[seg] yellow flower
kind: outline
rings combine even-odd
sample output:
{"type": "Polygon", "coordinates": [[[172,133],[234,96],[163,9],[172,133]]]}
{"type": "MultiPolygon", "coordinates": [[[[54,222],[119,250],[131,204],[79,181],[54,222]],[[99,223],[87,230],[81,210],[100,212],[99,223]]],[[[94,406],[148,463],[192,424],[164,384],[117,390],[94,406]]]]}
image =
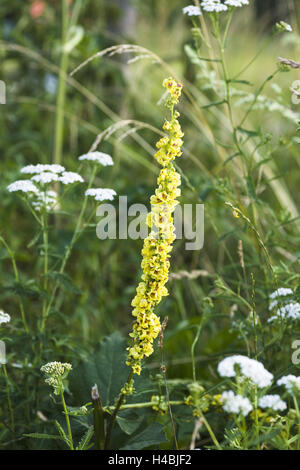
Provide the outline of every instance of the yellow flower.
{"type": "Polygon", "coordinates": [[[162,168],[157,180],[158,186],[150,200],[152,209],[147,218],[147,222],[152,231],[144,241],[142,252],[143,259],[141,265],[143,271],[142,280],[137,287],[135,296],[131,304],[134,308],[132,314],[135,318],[133,329],[129,336],[133,339],[133,345],[128,348],[127,365],[131,366],[134,374],[141,374],[141,360],[153,354],[153,342],[160,332],[161,326],[159,318],[154,312],[154,308],[158,305],[163,297],[169,294],[165,285],[168,280],[170,263],[169,258],[175,236],[174,232],[175,228],[172,215],[178,202],[176,198],[180,195],[180,188],[181,180],[172,163],[175,158],[181,156],[181,150],[183,133],[178,120],[179,114],[173,107],[177,104],[182,90],[182,85],[172,78],[164,79],[163,86],[169,91],[169,97],[166,103],[171,112],[171,119],[163,124],[163,129],[170,134],[161,138],[155,146],[159,149],[154,156],[162,168]]]}

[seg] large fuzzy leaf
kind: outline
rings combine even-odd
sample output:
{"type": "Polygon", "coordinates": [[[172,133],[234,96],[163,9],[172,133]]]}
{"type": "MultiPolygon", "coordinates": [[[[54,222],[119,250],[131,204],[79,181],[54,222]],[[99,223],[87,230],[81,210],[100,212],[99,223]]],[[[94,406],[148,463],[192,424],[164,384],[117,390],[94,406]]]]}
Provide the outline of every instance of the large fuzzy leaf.
{"type": "Polygon", "coordinates": [[[126,351],[125,341],[119,332],[116,332],[104,339],[94,353],[77,367],[75,368],[69,376],[70,380],[70,388],[78,402],[82,403],[90,401],[91,393],[91,389],[94,384],[97,384],[102,401],[104,406],[113,405],[115,400],[128,377],[130,369],[125,365],[126,351]]]}
{"type": "Polygon", "coordinates": [[[148,447],[154,446],[166,441],[166,437],[163,430],[163,426],[158,423],[153,423],[145,429],[142,430],[138,433],[132,436],[128,439],[126,443],[121,449],[124,450],[137,450],[144,449],[148,447]]]}

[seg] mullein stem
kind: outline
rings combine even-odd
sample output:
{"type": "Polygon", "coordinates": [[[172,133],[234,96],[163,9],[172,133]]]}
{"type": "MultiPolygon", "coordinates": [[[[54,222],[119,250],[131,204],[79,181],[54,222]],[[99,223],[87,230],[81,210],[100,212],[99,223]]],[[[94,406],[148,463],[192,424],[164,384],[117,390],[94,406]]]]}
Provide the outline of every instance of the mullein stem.
{"type": "MultiPolygon", "coordinates": [[[[126,395],[126,391],[121,391],[118,401],[110,419],[106,435],[104,449],[108,450],[110,445],[112,434],[112,433],[118,413],[124,401],[126,395]]],[[[133,371],[131,369],[131,371],[125,385],[122,390],[124,390],[125,387],[131,383],[133,375],[133,371]]]]}

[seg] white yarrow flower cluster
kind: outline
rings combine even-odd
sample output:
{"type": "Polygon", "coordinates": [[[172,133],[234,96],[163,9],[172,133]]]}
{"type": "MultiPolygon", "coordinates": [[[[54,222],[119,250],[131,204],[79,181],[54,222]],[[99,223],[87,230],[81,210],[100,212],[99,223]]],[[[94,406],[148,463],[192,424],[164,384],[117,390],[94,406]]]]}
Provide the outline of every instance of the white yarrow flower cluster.
{"type": "Polygon", "coordinates": [[[282,307],[277,310],[277,316],[279,317],[283,317],[291,319],[296,320],[300,318],[300,304],[298,303],[290,303],[282,307]]]}
{"type": "Polygon", "coordinates": [[[59,181],[66,185],[68,184],[72,184],[78,182],[84,182],[83,178],[79,174],[75,172],[66,171],[62,173],[63,174],[59,177],[59,181]]]}
{"type": "Polygon", "coordinates": [[[54,209],[57,204],[57,194],[55,191],[51,190],[46,190],[48,191],[39,191],[36,195],[36,200],[32,202],[32,206],[34,207],[36,211],[40,211],[44,209],[48,211],[54,209]]]}
{"type": "Polygon", "coordinates": [[[250,402],[249,399],[244,397],[238,394],[236,396],[233,391],[224,391],[221,396],[221,400],[223,404],[223,408],[226,412],[230,413],[239,414],[241,413],[243,416],[247,416],[253,409],[253,407],[250,402]]]}
{"type": "Polygon", "coordinates": [[[72,364],[68,363],[55,362],[48,363],[41,367],[41,371],[46,375],[45,383],[53,387],[54,391],[54,394],[59,395],[64,389],[63,381],[68,375],[68,374],[72,369],[72,364]]]}
{"type": "Polygon", "coordinates": [[[96,151],[94,152],[90,152],[79,157],[78,160],[82,161],[86,160],[95,162],[100,164],[103,166],[111,166],[114,164],[112,159],[111,156],[105,153],[96,151]]]}
{"type": "Polygon", "coordinates": [[[233,7],[241,7],[247,5],[249,5],[249,1],[247,0],[225,0],[225,5],[233,7]]]}
{"type": "Polygon", "coordinates": [[[44,172],[42,172],[34,175],[31,179],[33,181],[40,184],[48,184],[52,182],[55,182],[59,180],[59,177],[57,173],[53,173],[48,171],[44,172]]]}
{"type": "Polygon", "coordinates": [[[189,16],[200,16],[202,14],[200,8],[198,6],[190,5],[188,6],[187,6],[182,9],[183,13],[189,16]]]}
{"type": "Polygon", "coordinates": [[[286,389],[287,391],[291,393],[295,390],[296,392],[300,392],[300,376],[296,377],[295,375],[289,374],[291,375],[284,376],[277,381],[277,385],[281,386],[282,384],[286,389]]]}
{"type": "Polygon", "coordinates": [[[272,301],[269,306],[269,310],[271,311],[280,304],[279,308],[277,308],[275,315],[274,315],[268,319],[268,323],[270,323],[278,320],[287,319],[296,320],[300,318],[300,303],[296,302],[290,302],[290,296],[294,295],[293,290],[289,288],[280,288],[270,294],[270,298],[272,301]]]}
{"type": "Polygon", "coordinates": [[[258,403],[260,408],[269,408],[274,410],[275,411],[284,411],[287,407],[287,406],[286,402],[282,400],[278,394],[273,394],[275,395],[266,395],[260,398],[258,403]]]}
{"type": "Polygon", "coordinates": [[[83,178],[77,173],[68,171],[67,172],[63,166],[56,164],[38,164],[34,165],[27,165],[20,170],[22,174],[31,176],[30,180],[19,180],[12,183],[7,188],[9,192],[13,192],[20,191],[28,194],[31,199],[31,203],[36,211],[40,211],[44,209],[48,211],[54,208],[57,204],[57,194],[53,191],[48,190],[48,185],[54,182],[60,182],[66,185],[80,182],[80,183],[84,182],[83,178]]]}
{"type": "Polygon", "coordinates": [[[270,299],[278,299],[276,298],[286,296],[288,295],[292,295],[293,293],[292,289],[288,288],[279,288],[271,294],[269,295],[270,299]]]}
{"type": "Polygon", "coordinates": [[[0,311],[0,325],[4,323],[6,323],[10,322],[11,318],[10,315],[1,310],[0,311]]]}
{"type": "Polygon", "coordinates": [[[220,0],[203,0],[201,3],[201,7],[204,11],[209,12],[214,12],[218,13],[223,11],[227,11],[228,10],[227,6],[221,3],[220,0]]]}
{"type": "Polygon", "coordinates": [[[48,375],[54,376],[59,377],[57,376],[62,376],[67,372],[71,371],[73,366],[69,363],[63,363],[55,361],[46,364],[41,367],[41,371],[48,375]]]}
{"type": "Polygon", "coordinates": [[[237,375],[235,366],[238,366],[242,375],[250,379],[260,388],[268,387],[272,383],[273,377],[271,373],[266,370],[262,363],[246,356],[239,355],[235,355],[226,358],[221,361],[218,366],[218,371],[221,377],[234,377],[237,375]]]}
{"type": "Polygon", "coordinates": [[[7,188],[9,192],[16,192],[20,191],[26,193],[38,193],[38,188],[29,180],[19,180],[10,184],[7,188]]]}
{"type": "Polygon", "coordinates": [[[105,188],[91,188],[85,191],[85,196],[89,196],[94,197],[95,201],[113,200],[116,195],[116,193],[113,189],[105,188]]]}
{"type": "Polygon", "coordinates": [[[21,171],[22,174],[38,174],[43,172],[60,173],[64,172],[65,170],[66,169],[62,166],[57,164],[38,164],[34,165],[28,165],[22,168],[21,171]]]}

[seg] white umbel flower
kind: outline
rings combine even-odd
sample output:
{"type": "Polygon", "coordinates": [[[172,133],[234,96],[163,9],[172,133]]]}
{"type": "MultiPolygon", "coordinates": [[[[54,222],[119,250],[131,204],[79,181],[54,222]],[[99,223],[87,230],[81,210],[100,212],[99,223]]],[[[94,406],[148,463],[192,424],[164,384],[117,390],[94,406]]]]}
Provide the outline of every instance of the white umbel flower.
{"type": "Polygon", "coordinates": [[[225,3],[225,5],[233,7],[241,7],[247,5],[249,5],[249,1],[247,0],[227,0],[223,3],[225,3]]]}
{"type": "Polygon", "coordinates": [[[32,202],[32,206],[34,207],[36,211],[40,211],[44,209],[47,211],[54,209],[57,204],[57,194],[55,191],[49,190],[47,191],[40,191],[36,196],[36,200],[32,202]]]}
{"type": "Polygon", "coordinates": [[[0,325],[4,323],[6,323],[10,322],[11,318],[10,315],[1,310],[0,311],[0,325]]]}
{"type": "Polygon", "coordinates": [[[190,5],[188,6],[187,6],[182,9],[183,13],[189,16],[200,16],[202,14],[200,8],[198,6],[190,5]]]}
{"type": "Polygon", "coordinates": [[[284,411],[287,407],[287,406],[286,402],[282,400],[278,394],[273,394],[275,395],[266,395],[259,399],[259,407],[262,408],[269,408],[274,410],[275,411],[284,411]]]}
{"type": "Polygon", "coordinates": [[[37,164],[35,165],[28,165],[22,168],[21,171],[22,174],[38,174],[44,172],[61,173],[66,170],[63,166],[56,164],[37,164]]]}
{"type": "Polygon", "coordinates": [[[287,319],[296,320],[300,318],[300,304],[296,302],[291,302],[290,297],[295,294],[292,289],[288,288],[280,288],[275,291],[269,296],[272,301],[269,306],[270,311],[274,310],[278,305],[280,305],[275,314],[270,318],[268,320],[269,323],[273,322],[277,320],[287,319]]]}
{"type": "Polygon", "coordinates": [[[46,172],[39,173],[33,176],[31,179],[33,181],[40,184],[48,184],[59,180],[59,177],[57,173],[54,173],[46,171],[46,172]]]}
{"type": "Polygon", "coordinates": [[[284,319],[297,320],[300,318],[300,304],[296,302],[292,303],[288,303],[288,304],[283,306],[283,307],[278,308],[276,314],[274,315],[268,319],[268,323],[284,319]]]}
{"type": "Polygon", "coordinates": [[[75,172],[66,171],[62,173],[63,174],[59,177],[59,181],[66,185],[68,184],[72,184],[78,182],[84,182],[83,178],[79,174],[75,172]]]}
{"type": "Polygon", "coordinates": [[[85,191],[85,196],[93,196],[96,201],[113,200],[116,195],[116,193],[113,189],[105,188],[91,188],[85,191]]]}
{"type": "Polygon", "coordinates": [[[293,293],[292,289],[288,288],[280,288],[269,295],[270,299],[275,299],[279,297],[283,297],[289,295],[293,295],[293,293]]]}
{"type": "Polygon", "coordinates": [[[73,366],[69,363],[63,363],[55,361],[46,364],[41,367],[41,371],[48,375],[52,376],[57,377],[65,375],[65,373],[71,371],[73,366]]]}
{"type": "Polygon", "coordinates": [[[103,166],[112,166],[114,163],[110,155],[107,154],[102,152],[94,151],[96,152],[90,152],[86,154],[82,155],[78,158],[81,161],[86,160],[96,162],[102,165],[103,166]]]}
{"type": "Polygon", "coordinates": [[[228,7],[220,2],[220,0],[203,0],[201,3],[201,7],[204,11],[209,12],[214,12],[218,13],[223,11],[227,11],[228,9],[228,7]]]}
{"type": "Polygon", "coordinates": [[[54,361],[56,362],[51,362],[46,364],[41,367],[41,371],[46,375],[45,383],[53,387],[54,391],[54,394],[58,395],[63,392],[64,388],[63,381],[67,378],[68,374],[72,369],[72,365],[68,363],[63,363],[54,361]]]}
{"type": "Polygon", "coordinates": [[[292,393],[294,389],[295,391],[300,392],[300,376],[296,377],[295,375],[289,374],[291,375],[284,376],[277,381],[278,386],[282,385],[291,393],[292,393]]]}
{"type": "Polygon", "coordinates": [[[26,193],[38,193],[38,189],[37,188],[31,181],[27,180],[19,180],[10,184],[7,188],[9,192],[15,192],[20,191],[26,193]]]}
{"type": "Polygon", "coordinates": [[[223,403],[223,408],[227,413],[240,414],[240,412],[243,416],[247,416],[253,409],[253,407],[250,402],[249,399],[244,397],[240,395],[235,395],[233,391],[224,391],[221,396],[221,400],[223,403]]]}
{"type": "Polygon", "coordinates": [[[246,356],[239,355],[235,355],[226,358],[221,361],[218,366],[218,371],[221,377],[235,377],[236,373],[235,366],[238,365],[240,369],[241,374],[246,377],[252,380],[259,388],[263,388],[268,386],[272,384],[273,375],[265,369],[262,363],[246,356]]]}

